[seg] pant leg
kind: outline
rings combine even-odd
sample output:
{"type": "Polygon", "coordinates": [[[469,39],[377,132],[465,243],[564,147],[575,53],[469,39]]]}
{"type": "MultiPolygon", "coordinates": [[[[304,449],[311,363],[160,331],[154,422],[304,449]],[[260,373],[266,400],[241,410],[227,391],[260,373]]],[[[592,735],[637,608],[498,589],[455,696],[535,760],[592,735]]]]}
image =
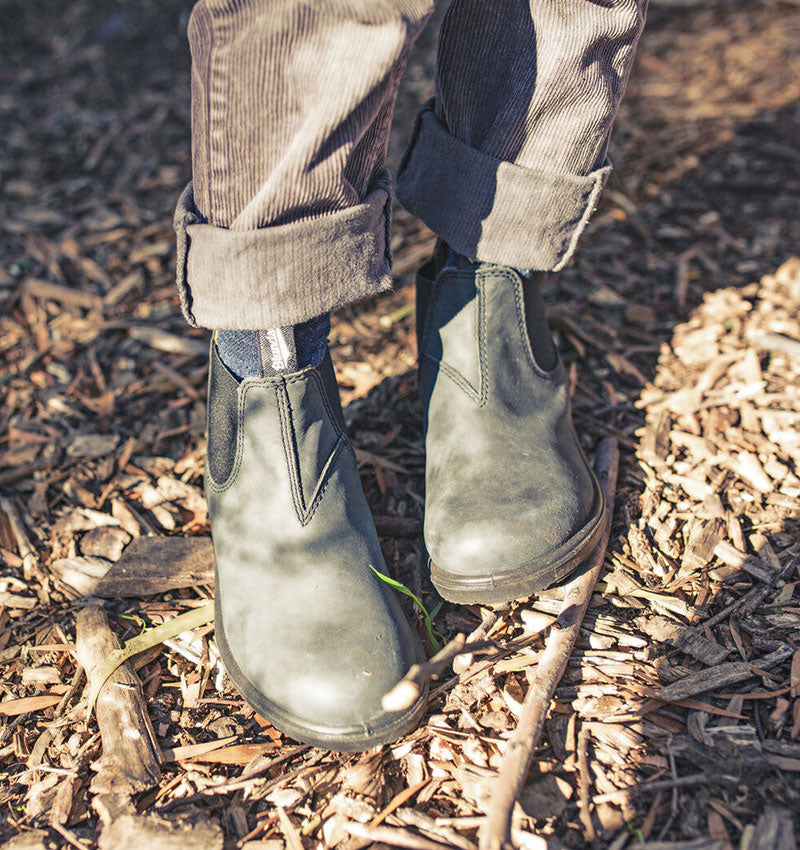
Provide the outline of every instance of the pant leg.
{"type": "Polygon", "coordinates": [[[432,12],[432,0],[198,0],[190,17],[189,38],[192,57],[192,137],[193,181],[182,194],[175,214],[178,239],[178,280],[184,311],[191,324],[215,328],[269,328],[295,324],[391,286],[389,237],[390,183],[384,167],[389,127],[399,80],[411,45],[432,12]]]}
{"type": "Polygon", "coordinates": [[[535,270],[558,270],[568,262],[611,169],[605,152],[611,129],[625,87],[644,22],[647,0],[453,0],[444,20],[440,36],[435,98],[422,109],[398,176],[397,199],[458,252],[471,258],[535,270]]]}

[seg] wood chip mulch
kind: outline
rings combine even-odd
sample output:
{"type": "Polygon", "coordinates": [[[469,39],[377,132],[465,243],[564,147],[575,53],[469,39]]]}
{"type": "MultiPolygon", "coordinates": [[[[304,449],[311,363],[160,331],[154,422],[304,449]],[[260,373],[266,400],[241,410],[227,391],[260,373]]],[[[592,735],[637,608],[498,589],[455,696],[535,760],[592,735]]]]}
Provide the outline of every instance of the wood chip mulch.
{"type": "MultiPolygon", "coordinates": [[[[178,1],[9,3],[8,26],[0,29],[3,132],[0,183],[0,821],[2,848],[336,848],[399,846],[418,850],[477,849],[502,763],[563,596],[563,588],[498,609],[444,605],[433,619],[443,641],[460,634],[491,649],[456,659],[432,684],[429,710],[419,730],[380,751],[344,756],[297,745],[254,714],[228,682],[218,662],[211,623],[183,631],[132,656],[112,674],[91,716],[86,705],[98,663],[124,643],[189,612],[199,621],[214,592],[207,513],[202,491],[207,336],[185,327],[177,311],[170,209],[189,172],[185,9],[178,1]]],[[[609,436],[621,447],[616,504],[605,562],[511,821],[511,840],[525,850],[594,847],[706,850],[793,849],[800,834],[800,235],[796,201],[800,188],[800,11],[794,3],[703,4],[656,2],[610,153],[618,167],[574,265],[557,276],[548,294],[551,325],[571,375],[576,426],[589,455],[609,436]]],[[[339,313],[330,338],[348,424],[390,569],[431,608],[438,602],[425,574],[421,541],[424,463],[415,363],[413,271],[432,249],[433,235],[400,209],[393,224],[398,291],[339,313]]],[[[429,96],[435,32],[419,43],[400,96],[393,163],[418,105],[429,96]]],[[[405,609],[424,634],[418,610],[405,609]]]]}

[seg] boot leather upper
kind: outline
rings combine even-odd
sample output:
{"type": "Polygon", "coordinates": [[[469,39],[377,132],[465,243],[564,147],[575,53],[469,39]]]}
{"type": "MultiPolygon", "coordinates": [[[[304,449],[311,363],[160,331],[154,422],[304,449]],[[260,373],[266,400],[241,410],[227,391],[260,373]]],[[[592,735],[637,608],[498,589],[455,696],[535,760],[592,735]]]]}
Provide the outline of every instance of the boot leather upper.
{"type": "Polygon", "coordinates": [[[426,495],[424,536],[432,562],[450,573],[476,578],[495,577],[548,557],[581,532],[598,501],[598,488],[580,448],[571,421],[567,375],[560,359],[550,372],[540,369],[535,360],[527,334],[521,278],[511,268],[475,263],[469,268],[446,268],[433,281],[423,268],[418,283],[424,320],[420,328],[420,383],[426,434],[426,495]]]}
{"type": "MultiPolygon", "coordinates": [[[[216,564],[218,628],[238,670],[231,671],[235,682],[243,679],[266,699],[271,718],[327,734],[375,731],[397,719],[381,710],[380,699],[423,656],[419,640],[411,630],[392,590],[373,573],[370,564],[384,574],[386,569],[370,512],[363,494],[354,455],[345,435],[336,390],[326,389],[324,370],[309,368],[291,375],[237,382],[221,362],[212,345],[209,412],[210,418],[206,492],[209,504],[216,564]]],[[[336,382],[328,360],[328,384],[336,382]]]]}

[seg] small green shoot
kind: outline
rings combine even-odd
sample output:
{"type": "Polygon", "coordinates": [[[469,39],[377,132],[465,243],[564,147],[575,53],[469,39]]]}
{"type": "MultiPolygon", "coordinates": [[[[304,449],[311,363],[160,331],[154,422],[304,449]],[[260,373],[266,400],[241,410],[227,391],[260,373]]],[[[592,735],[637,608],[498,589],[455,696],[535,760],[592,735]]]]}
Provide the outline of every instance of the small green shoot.
{"type": "Polygon", "coordinates": [[[388,316],[390,324],[394,324],[402,320],[416,312],[416,305],[412,303],[403,306],[388,316]]]}
{"type": "Polygon", "coordinates": [[[644,844],[645,840],[640,828],[636,827],[630,822],[626,824],[626,825],[630,833],[636,838],[639,843],[644,844]]]}
{"type": "Polygon", "coordinates": [[[436,633],[433,628],[433,619],[438,613],[442,604],[440,600],[430,614],[423,604],[409,588],[400,582],[380,572],[373,566],[369,564],[370,569],[383,581],[400,592],[409,597],[416,603],[423,615],[424,624],[428,638],[434,652],[439,652],[441,648],[441,641],[437,638],[436,633]]]}
{"type": "Polygon", "coordinates": [[[144,619],[137,615],[131,615],[121,614],[118,619],[129,620],[133,622],[140,628],[139,634],[143,634],[146,628],[146,623],[144,619]]]}
{"type": "Polygon", "coordinates": [[[206,625],[214,620],[214,605],[212,601],[195,608],[191,609],[143,632],[127,640],[122,648],[110,652],[95,672],[88,697],[87,717],[91,715],[97,698],[104,684],[115,670],[128,659],[184,632],[206,625]]]}

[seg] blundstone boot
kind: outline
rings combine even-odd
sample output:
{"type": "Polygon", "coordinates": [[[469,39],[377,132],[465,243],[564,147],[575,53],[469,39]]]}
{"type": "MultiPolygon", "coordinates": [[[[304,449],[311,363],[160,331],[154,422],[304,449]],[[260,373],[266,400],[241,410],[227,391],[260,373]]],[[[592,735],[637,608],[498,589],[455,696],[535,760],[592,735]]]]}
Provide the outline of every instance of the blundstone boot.
{"type": "Polygon", "coordinates": [[[280,730],[298,740],[335,750],[361,750],[394,740],[416,725],[424,709],[426,693],[405,712],[389,713],[381,708],[381,699],[424,654],[397,601],[395,592],[372,571],[387,573],[374,525],[360,482],[354,455],[345,433],[333,369],[328,355],[319,370],[310,366],[295,373],[238,381],[221,362],[213,342],[210,361],[206,487],[216,566],[215,629],[222,660],[234,684],[253,708],[280,730]]]}
{"type": "Polygon", "coordinates": [[[437,272],[435,261],[422,269],[418,277],[418,327],[421,396],[425,418],[426,476],[424,536],[430,560],[432,582],[444,599],[461,603],[497,604],[532,594],[563,579],[591,552],[603,529],[604,505],[603,495],[576,438],[571,419],[567,375],[549,336],[539,290],[525,291],[525,287],[542,285],[542,275],[527,279],[511,268],[461,259],[437,272]],[[526,302],[542,315],[526,316],[526,302]],[[529,327],[546,336],[531,337],[529,327]]]}

